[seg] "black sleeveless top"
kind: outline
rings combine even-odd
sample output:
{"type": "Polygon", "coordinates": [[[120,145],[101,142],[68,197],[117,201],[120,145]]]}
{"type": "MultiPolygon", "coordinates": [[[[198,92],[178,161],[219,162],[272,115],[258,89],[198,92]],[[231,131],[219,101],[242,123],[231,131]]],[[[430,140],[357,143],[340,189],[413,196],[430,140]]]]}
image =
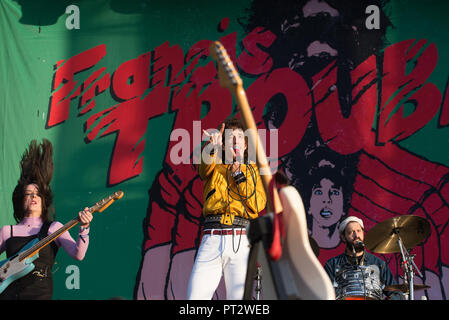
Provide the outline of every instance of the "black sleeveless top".
{"type": "MultiPolygon", "coordinates": [[[[50,245],[48,245],[39,251],[39,257],[33,261],[35,268],[29,273],[23,277],[12,282],[0,295],[0,300],[36,300],[43,299],[48,300],[52,298],[53,287],[52,272],[51,270],[57,253],[58,247],[53,241],[50,245]]],[[[11,237],[5,241],[6,250],[6,254],[8,258],[15,254],[29,242],[36,238],[43,239],[48,235],[48,230],[50,226],[51,222],[45,222],[41,228],[38,234],[24,237],[15,237],[13,234],[13,229],[11,225],[11,237]]]]}

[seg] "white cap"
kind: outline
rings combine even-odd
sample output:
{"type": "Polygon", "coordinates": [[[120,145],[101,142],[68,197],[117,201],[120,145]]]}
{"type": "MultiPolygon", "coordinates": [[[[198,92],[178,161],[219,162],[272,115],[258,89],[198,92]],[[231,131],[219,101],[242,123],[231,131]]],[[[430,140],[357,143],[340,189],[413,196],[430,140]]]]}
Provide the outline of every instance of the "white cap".
{"type": "Polygon", "coordinates": [[[351,222],[355,222],[359,223],[362,228],[363,229],[364,229],[364,225],[362,220],[361,219],[354,216],[350,216],[341,222],[338,228],[340,234],[342,234],[345,230],[346,226],[351,222]]]}

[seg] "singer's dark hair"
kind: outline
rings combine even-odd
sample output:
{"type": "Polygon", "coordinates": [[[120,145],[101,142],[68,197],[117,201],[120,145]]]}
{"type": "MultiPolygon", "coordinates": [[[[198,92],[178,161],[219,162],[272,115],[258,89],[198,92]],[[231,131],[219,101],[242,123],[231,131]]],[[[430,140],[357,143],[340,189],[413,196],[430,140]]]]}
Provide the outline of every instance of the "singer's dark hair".
{"type": "MultiPolygon", "coordinates": [[[[240,129],[243,131],[245,131],[244,125],[240,119],[233,117],[235,118],[231,118],[227,119],[223,122],[225,126],[224,130],[228,129],[232,129],[232,130],[236,129],[240,129]]],[[[248,149],[247,147],[244,153],[244,162],[247,163],[248,161],[248,149]]],[[[222,142],[224,146],[225,144],[225,135],[222,136],[222,142]]],[[[225,152],[223,149],[222,154],[222,159],[225,159],[225,152]]],[[[248,146],[248,139],[246,135],[245,136],[245,141],[248,146]]]]}
{"type": "MultiPolygon", "coordinates": [[[[241,120],[237,118],[234,117],[234,118],[227,119],[223,122],[225,126],[225,130],[228,129],[240,129],[244,131],[245,129],[241,120]]],[[[222,138],[224,139],[224,137],[222,138]]],[[[224,140],[223,141],[224,144],[224,140]]]]}

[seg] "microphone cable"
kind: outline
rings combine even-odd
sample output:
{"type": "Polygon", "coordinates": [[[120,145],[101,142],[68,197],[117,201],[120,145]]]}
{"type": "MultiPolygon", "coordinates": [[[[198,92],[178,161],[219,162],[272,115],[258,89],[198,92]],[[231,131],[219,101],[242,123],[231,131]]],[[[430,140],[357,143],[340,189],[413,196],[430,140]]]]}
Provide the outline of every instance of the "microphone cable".
{"type": "MultiPolygon", "coordinates": [[[[246,183],[245,190],[246,194],[244,195],[240,194],[237,183],[236,186],[236,191],[232,190],[230,180],[231,175],[232,177],[232,165],[228,165],[226,168],[227,189],[228,203],[228,207],[230,213],[230,198],[237,201],[241,203],[244,210],[244,218],[250,221],[250,216],[247,209],[245,202],[249,200],[253,196],[255,196],[256,213],[258,214],[259,211],[258,208],[256,192],[257,184],[258,179],[255,170],[251,164],[246,164],[246,168],[245,173],[246,180],[241,183],[246,183]],[[252,179],[254,188],[248,197],[248,169],[249,167],[249,172],[252,179]],[[238,198],[233,196],[238,196],[238,198]]],[[[239,249],[241,241],[242,232],[241,231],[237,249],[235,249],[234,242],[234,232],[235,226],[232,226],[233,232],[233,252],[237,253],[239,249]]],[[[239,230],[243,231],[243,225],[239,230]]]]}
{"type": "Polygon", "coordinates": [[[362,267],[361,269],[361,265],[363,265],[363,263],[365,256],[365,250],[362,257],[359,265],[354,245],[352,245],[352,248],[355,260],[355,271],[360,270],[362,276],[363,292],[363,297],[365,301],[366,299],[366,288],[365,277],[362,267]]]}

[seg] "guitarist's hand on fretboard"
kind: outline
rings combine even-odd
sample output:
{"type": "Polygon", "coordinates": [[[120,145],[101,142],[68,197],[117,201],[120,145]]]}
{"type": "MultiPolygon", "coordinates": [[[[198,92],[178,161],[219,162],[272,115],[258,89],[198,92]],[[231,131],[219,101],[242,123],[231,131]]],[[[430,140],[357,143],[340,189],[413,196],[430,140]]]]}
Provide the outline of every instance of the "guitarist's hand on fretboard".
{"type": "Polygon", "coordinates": [[[79,212],[79,217],[81,224],[80,226],[86,229],[89,227],[91,220],[92,222],[93,216],[91,212],[90,212],[88,207],[87,207],[83,209],[85,210],[79,212]]]}

